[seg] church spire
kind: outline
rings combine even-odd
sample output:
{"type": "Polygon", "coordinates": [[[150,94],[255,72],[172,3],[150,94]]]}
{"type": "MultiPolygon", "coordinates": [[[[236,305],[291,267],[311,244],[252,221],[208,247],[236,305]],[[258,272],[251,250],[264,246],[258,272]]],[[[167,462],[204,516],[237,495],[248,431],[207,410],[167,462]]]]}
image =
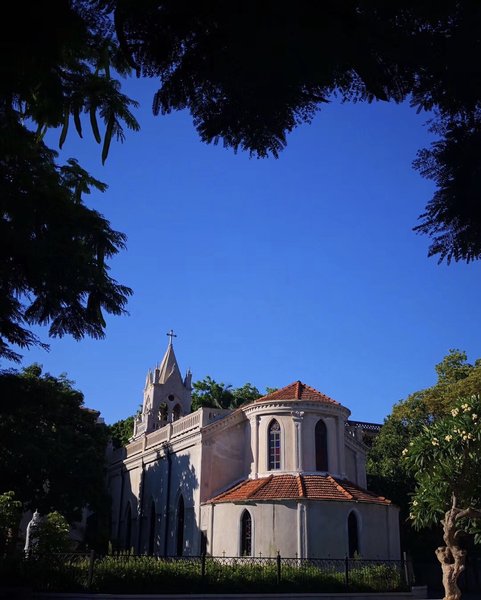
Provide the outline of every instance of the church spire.
{"type": "Polygon", "coordinates": [[[169,343],[165,354],[161,363],[156,371],[156,383],[164,383],[174,375],[182,382],[182,378],[177,364],[177,360],[175,356],[172,341],[173,337],[177,337],[172,330],[165,335],[170,337],[169,343]]]}

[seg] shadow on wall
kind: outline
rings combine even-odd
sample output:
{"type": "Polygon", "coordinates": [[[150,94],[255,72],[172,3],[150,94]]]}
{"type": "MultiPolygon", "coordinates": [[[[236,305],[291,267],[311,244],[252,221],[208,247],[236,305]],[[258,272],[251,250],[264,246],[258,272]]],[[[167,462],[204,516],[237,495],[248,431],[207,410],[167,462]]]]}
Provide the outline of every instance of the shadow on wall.
{"type": "Polygon", "coordinates": [[[201,534],[195,511],[195,497],[198,493],[199,483],[195,470],[188,454],[182,455],[172,453],[171,445],[167,443],[158,450],[155,461],[142,465],[138,483],[138,490],[132,489],[132,478],[126,476],[125,469],[123,476],[123,488],[115,547],[123,550],[132,551],[137,554],[145,554],[165,556],[199,555],[201,550],[201,534]]]}

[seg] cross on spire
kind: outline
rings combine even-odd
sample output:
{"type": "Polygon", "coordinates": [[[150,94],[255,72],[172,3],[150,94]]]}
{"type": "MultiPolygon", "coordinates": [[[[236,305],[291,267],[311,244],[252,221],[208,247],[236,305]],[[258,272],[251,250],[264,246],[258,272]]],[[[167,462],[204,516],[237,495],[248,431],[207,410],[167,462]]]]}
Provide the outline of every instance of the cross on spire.
{"type": "Polygon", "coordinates": [[[166,335],[170,338],[169,343],[169,345],[172,345],[173,339],[175,337],[177,337],[176,333],[175,335],[173,329],[171,329],[166,335]]]}

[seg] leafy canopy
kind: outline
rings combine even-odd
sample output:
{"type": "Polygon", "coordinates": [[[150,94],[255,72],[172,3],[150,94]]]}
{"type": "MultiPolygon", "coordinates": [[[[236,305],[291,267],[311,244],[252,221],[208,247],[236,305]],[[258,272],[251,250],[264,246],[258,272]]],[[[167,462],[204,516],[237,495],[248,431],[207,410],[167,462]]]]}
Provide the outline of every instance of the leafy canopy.
{"type": "Polygon", "coordinates": [[[93,188],[104,190],[105,186],[88,175],[73,158],[59,165],[56,153],[42,142],[48,128],[59,128],[60,149],[73,128],[82,138],[86,127],[101,148],[102,163],[106,160],[112,139],[125,140],[125,129],[137,130],[139,126],[131,111],[137,104],[121,92],[121,81],[134,67],[139,76],[159,78],[159,89],[153,99],[154,114],[188,109],[201,139],[260,156],[278,156],[287,143],[287,134],[300,124],[309,122],[323,104],[336,97],[344,101],[409,101],[418,111],[431,111],[430,129],[439,137],[430,148],[421,150],[413,166],[437,185],[416,230],[431,237],[430,253],[442,261],[475,260],[481,257],[481,167],[481,79],[479,68],[481,12],[476,1],[459,2],[340,0],[321,2],[303,0],[293,3],[214,0],[208,3],[179,0],[52,0],[48,3],[12,4],[0,24],[3,63],[0,88],[0,356],[16,361],[21,357],[11,346],[25,348],[42,343],[30,329],[36,324],[49,326],[49,335],[104,336],[104,313],[123,314],[131,290],[109,277],[107,260],[124,247],[125,240],[101,215],[85,206],[83,196],[93,188]]]}
{"type": "Polygon", "coordinates": [[[474,364],[468,363],[466,353],[459,350],[453,350],[436,366],[437,380],[432,387],[415,392],[394,406],[392,412],[385,421],[368,454],[367,461],[368,484],[370,488],[388,497],[401,507],[401,515],[402,535],[407,545],[419,546],[420,540],[406,523],[411,511],[410,498],[416,487],[416,479],[403,458],[402,451],[415,439],[440,420],[449,415],[460,399],[473,396],[481,397],[481,359],[476,360],[474,364]]]}
{"type": "Polygon", "coordinates": [[[234,409],[243,404],[261,397],[262,395],[256,387],[249,383],[247,383],[238,388],[232,388],[232,386],[217,382],[207,375],[204,379],[193,383],[192,402],[192,410],[194,411],[201,407],[209,407],[225,409],[234,409]]]}
{"type": "Polygon", "coordinates": [[[8,491],[0,494],[0,557],[2,557],[9,542],[14,542],[16,539],[16,534],[22,513],[22,503],[15,499],[15,493],[12,491],[8,491]]]}
{"type": "Polygon", "coordinates": [[[125,306],[131,290],[109,277],[107,260],[124,248],[126,236],[111,229],[107,220],[84,204],[84,196],[94,189],[105,191],[106,185],[92,178],[73,157],[63,165],[57,163],[57,153],[46,146],[43,140],[47,129],[61,127],[59,146],[64,144],[71,120],[82,138],[82,114],[88,115],[91,130],[97,142],[102,143],[97,117],[104,122],[102,161],[106,159],[112,137],[124,140],[124,126],[136,130],[138,125],[129,109],[136,104],[120,92],[120,82],[112,77],[111,67],[121,74],[127,73],[128,67],[116,42],[110,18],[94,1],[54,0],[46,4],[30,3],[27,11],[22,3],[13,3],[0,25],[0,37],[2,41],[2,76],[0,80],[0,357],[18,361],[21,357],[12,347],[28,348],[35,344],[45,346],[31,330],[33,324],[47,325],[51,336],[70,334],[77,340],[86,335],[103,338],[105,326],[103,312],[117,315],[126,313],[125,306]]]}
{"type": "Polygon", "coordinates": [[[437,189],[416,230],[431,237],[430,254],[447,261],[473,260],[481,257],[481,164],[479,159],[481,144],[481,78],[479,68],[481,12],[477,1],[445,2],[392,0],[380,3],[367,0],[339,0],[320,2],[300,0],[295,3],[214,0],[208,3],[177,0],[104,0],[102,4],[114,13],[117,35],[123,50],[142,76],[159,77],[160,85],[152,103],[155,114],[188,109],[201,139],[260,156],[279,155],[287,143],[287,134],[300,124],[310,122],[320,107],[334,97],[347,101],[408,101],[419,111],[432,111],[430,129],[441,138],[430,147],[419,152],[415,165],[422,175],[434,181],[437,189]]]}
{"type": "Polygon", "coordinates": [[[119,448],[127,445],[129,441],[133,434],[134,428],[134,417],[133,415],[123,419],[119,420],[114,423],[108,427],[110,437],[114,448],[119,448]]]}
{"type": "Polygon", "coordinates": [[[106,498],[104,472],[107,431],[103,424],[97,423],[98,413],[83,407],[83,396],[64,375],[57,377],[42,373],[41,367],[33,365],[19,372],[13,371],[0,373],[0,474],[1,492],[10,490],[14,491],[16,499],[22,502],[23,509],[37,509],[43,514],[56,510],[62,513],[69,521],[79,518],[84,507],[103,510],[106,498]]]}
{"type": "Polygon", "coordinates": [[[39,524],[35,533],[36,543],[32,549],[34,553],[41,557],[47,556],[50,554],[64,553],[73,549],[73,543],[70,537],[70,527],[65,517],[57,511],[53,511],[47,515],[39,524]]]}
{"type": "MultiPolygon", "coordinates": [[[[422,432],[410,442],[401,453],[407,469],[415,478],[416,486],[412,496],[410,517],[416,527],[420,528],[437,524],[451,506],[453,494],[459,507],[475,509],[481,509],[481,481],[479,475],[481,468],[481,394],[473,394],[454,403],[450,412],[428,426],[424,426],[422,432]]],[[[475,533],[475,541],[481,544],[481,524],[479,520],[465,519],[458,524],[458,528],[470,533],[475,533]]]]}

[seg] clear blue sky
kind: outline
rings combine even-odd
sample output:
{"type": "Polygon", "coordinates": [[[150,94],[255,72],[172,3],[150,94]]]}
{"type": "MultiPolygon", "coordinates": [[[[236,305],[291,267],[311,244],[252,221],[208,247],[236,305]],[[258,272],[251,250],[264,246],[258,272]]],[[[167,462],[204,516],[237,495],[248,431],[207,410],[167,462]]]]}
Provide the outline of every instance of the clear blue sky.
{"type": "Polygon", "coordinates": [[[174,346],[181,370],[192,369],[194,381],[207,375],[236,387],[250,381],[263,392],[266,386],[281,387],[299,379],[350,407],[354,420],[382,421],[394,404],[411,392],[435,383],[434,365],[452,348],[466,349],[470,361],[480,356],[481,322],[479,315],[481,264],[440,266],[426,255],[430,240],[411,231],[434,188],[410,167],[417,151],[431,140],[424,124],[427,115],[418,115],[406,105],[370,104],[325,105],[312,124],[301,126],[288,137],[288,146],[278,159],[252,159],[247,155],[200,142],[187,112],[153,118],[150,105],[157,83],[132,79],[124,86],[127,93],[142,103],[136,114],[142,126],[141,133],[128,133],[124,145],[113,143],[105,167],[101,166],[101,149],[95,142],[86,121],[84,140],[79,140],[72,126],[62,157],[76,156],[84,167],[110,186],[106,193],[89,196],[86,202],[104,214],[115,228],[128,234],[128,249],[111,262],[113,278],[135,289],[127,317],[108,318],[107,337],[102,341],[52,340],[50,353],[36,349],[25,353],[23,364],[38,362],[54,375],[66,372],[84,394],[87,406],[99,409],[108,423],[134,413],[141,400],[146,371],[162,358],[167,344],[166,332],[172,327],[178,335],[174,346]]]}

